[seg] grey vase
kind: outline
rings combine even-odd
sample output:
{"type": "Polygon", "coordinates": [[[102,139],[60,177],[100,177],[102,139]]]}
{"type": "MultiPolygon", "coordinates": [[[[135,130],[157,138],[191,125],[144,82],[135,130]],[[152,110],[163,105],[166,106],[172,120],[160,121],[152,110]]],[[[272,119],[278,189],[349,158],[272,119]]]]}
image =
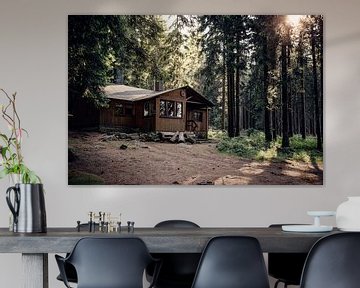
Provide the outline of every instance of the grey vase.
{"type": "Polygon", "coordinates": [[[13,225],[13,231],[23,233],[43,233],[47,232],[45,203],[43,185],[41,184],[15,184],[15,186],[9,187],[6,192],[6,200],[11,212],[12,212],[14,218],[13,225]]]}

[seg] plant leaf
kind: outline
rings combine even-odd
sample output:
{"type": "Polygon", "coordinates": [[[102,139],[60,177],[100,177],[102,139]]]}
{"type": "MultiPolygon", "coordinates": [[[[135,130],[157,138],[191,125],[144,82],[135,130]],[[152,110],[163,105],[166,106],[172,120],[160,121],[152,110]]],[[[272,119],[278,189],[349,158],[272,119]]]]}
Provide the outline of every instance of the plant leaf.
{"type": "Polygon", "coordinates": [[[0,173],[0,179],[4,178],[5,177],[9,174],[9,170],[6,168],[5,168],[1,170],[0,173]]]}
{"type": "Polygon", "coordinates": [[[4,142],[8,142],[8,138],[5,134],[1,134],[0,132],[0,138],[2,138],[4,142]]]}

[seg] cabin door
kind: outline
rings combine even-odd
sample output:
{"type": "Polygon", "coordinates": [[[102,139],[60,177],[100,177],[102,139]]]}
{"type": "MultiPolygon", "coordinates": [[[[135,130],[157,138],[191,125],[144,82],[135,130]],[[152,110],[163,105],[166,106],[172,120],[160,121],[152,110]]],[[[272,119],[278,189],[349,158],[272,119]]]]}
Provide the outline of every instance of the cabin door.
{"type": "Polygon", "coordinates": [[[194,106],[188,105],[187,109],[186,120],[186,129],[187,131],[196,132],[202,132],[206,131],[206,127],[205,123],[206,119],[206,110],[204,110],[198,107],[194,106]]]}
{"type": "Polygon", "coordinates": [[[153,116],[149,116],[151,117],[144,118],[143,123],[143,127],[142,127],[144,131],[148,132],[153,131],[155,131],[155,117],[153,116]]]}

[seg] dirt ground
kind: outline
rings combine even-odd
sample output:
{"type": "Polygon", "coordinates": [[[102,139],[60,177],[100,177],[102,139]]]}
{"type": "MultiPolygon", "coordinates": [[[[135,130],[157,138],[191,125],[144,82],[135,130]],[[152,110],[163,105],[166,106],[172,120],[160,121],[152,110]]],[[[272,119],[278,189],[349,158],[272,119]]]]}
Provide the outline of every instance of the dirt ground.
{"type": "Polygon", "coordinates": [[[248,160],[218,152],[215,142],[196,144],[179,144],[152,142],[141,142],[137,140],[130,140],[102,141],[104,134],[90,132],[88,133],[69,133],[69,145],[76,155],[77,160],[69,162],[69,171],[80,171],[97,175],[103,179],[105,184],[111,185],[128,184],[169,184],[228,185],[310,185],[314,184],[321,185],[323,181],[323,167],[315,164],[290,161],[282,162],[261,162],[248,160]]]}

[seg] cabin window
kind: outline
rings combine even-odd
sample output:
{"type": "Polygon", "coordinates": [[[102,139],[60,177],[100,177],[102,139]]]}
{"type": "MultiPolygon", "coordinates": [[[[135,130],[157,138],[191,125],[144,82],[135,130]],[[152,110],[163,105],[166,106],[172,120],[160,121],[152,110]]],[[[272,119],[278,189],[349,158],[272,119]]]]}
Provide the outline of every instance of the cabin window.
{"type": "Polygon", "coordinates": [[[175,102],[171,101],[167,101],[166,104],[166,109],[168,118],[169,117],[175,117],[175,102]]]}
{"type": "Polygon", "coordinates": [[[115,116],[132,116],[133,114],[133,105],[131,104],[126,104],[120,103],[115,105],[115,116]]]}
{"type": "Polygon", "coordinates": [[[176,117],[181,118],[182,118],[182,103],[180,102],[176,102],[176,117]]]}
{"type": "Polygon", "coordinates": [[[145,102],[144,103],[144,114],[145,118],[147,116],[152,116],[156,114],[155,105],[154,101],[147,101],[145,102]]]}
{"type": "Polygon", "coordinates": [[[172,101],[164,100],[160,100],[160,115],[161,117],[178,118],[182,118],[182,109],[183,103],[181,102],[172,101]]]}
{"type": "Polygon", "coordinates": [[[193,117],[192,115],[193,120],[198,122],[202,122],[203,114],[202,112],[197,111],[193,111],[193,117]]]}

